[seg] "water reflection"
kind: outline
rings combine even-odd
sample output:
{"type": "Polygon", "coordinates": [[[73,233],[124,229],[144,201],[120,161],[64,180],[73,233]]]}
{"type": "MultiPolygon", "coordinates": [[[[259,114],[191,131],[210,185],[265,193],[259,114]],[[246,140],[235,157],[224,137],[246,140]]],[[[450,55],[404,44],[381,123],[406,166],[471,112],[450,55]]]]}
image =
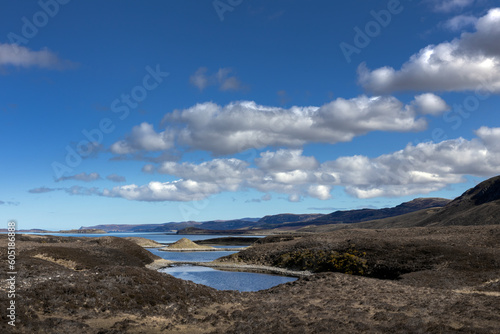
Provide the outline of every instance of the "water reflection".
{"type": "Polygon", "coordinates": [[[219,290],[257,291],[267,289],[279,284],[295,281],[296,278],[281,276],[244,272],[222,271],[207,267],[187,265],[180,265],[159,270],[178,278],[209,286],[219,290]]]}

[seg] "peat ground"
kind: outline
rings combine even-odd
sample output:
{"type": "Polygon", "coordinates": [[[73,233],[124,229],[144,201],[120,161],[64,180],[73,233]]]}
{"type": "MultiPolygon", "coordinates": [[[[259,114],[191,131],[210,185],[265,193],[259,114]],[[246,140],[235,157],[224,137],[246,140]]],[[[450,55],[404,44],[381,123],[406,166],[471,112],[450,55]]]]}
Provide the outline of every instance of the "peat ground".
{"type": "MultiPolygon", "coordinates": [[[[383,230],[345,230],[313,235],[295,235],[264,238],[246,250],[222,260],[228,263],[283,266],[292,269],[309,265],[315,271],[344,269],[329,264],[354,264],[363,267],[358,276],[336,272],[321,272],[264,291],[244,293],[217,290],[183,280],[146,268],[159,258],[132,242],[115,237],[83,238],[17,235],[16,328],[7,325],[6,311],[2,315],[1,332],[16,333],[302,333],[362,332],[379,333],[496,333],[500,323],[500,226],[472,226],[465,227],[416,228],[383,230]],[[304,261],[304,254],[312,256],[316,261],[304,261]]],[[[7,238],[3,234],[0,238],[0,253],[4,260],[7,256],[7,238]]],[[[2,285],[0,292],[0,305],[8,304],[6,286],[2,285]]]]}

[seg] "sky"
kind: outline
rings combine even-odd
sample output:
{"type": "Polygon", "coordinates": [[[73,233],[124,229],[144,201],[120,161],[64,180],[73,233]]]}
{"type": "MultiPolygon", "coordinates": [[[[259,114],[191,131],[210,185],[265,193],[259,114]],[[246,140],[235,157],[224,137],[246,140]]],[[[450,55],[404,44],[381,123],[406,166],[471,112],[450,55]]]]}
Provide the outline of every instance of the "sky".
{"type": "Polygon", "coordinates": [[[38,1],[3,1],[0,12],[0,221],[16,220],[20,229],[39,228],[55,230],[102,224],[137,224],[259,217],[281,213],[329,213],[336,210],[391,207],[418,197],[454,198],[483,180],[500,173],[500,8],[497,1],[475,0],[295,1],[291,0],[125,1],[42,0],[38,1]]]}

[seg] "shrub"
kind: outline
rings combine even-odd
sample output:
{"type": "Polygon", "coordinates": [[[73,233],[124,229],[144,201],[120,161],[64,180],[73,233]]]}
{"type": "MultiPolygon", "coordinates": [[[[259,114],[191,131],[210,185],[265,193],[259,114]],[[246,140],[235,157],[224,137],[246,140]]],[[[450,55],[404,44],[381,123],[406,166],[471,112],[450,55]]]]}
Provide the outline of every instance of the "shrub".
{"type": "Polygon", "coordinates": [[[281,255],[276,262],[275,265],[282,267],[304,270],[309,270],[315,272],[338,272],[356,275],[364,275],[367,269],[366,260],[362,257],[366,256],[364,252],[360,252],[353,247],[355,246],[351,246],[344,251],[322,250],[316,250],[306,249],[298,250],[281,254],[281,255]]]}

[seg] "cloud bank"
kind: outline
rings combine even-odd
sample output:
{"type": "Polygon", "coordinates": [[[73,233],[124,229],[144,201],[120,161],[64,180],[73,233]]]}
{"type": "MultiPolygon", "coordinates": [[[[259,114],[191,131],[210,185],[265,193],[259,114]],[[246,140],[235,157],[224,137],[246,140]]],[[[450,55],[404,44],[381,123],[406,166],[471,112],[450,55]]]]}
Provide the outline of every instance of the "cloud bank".
{"type": "Polygon", "coordinates": [[[117,197],[140,201],[183,201],[200,200],[221,192],[254,189],[267,194],[274,192],[288,195],[289,201],[297,201],[304,197],[311,197],[324,200],[331,198],[331,190],[337,186],[344,187],[347,193],[358,198],[388,197],[420,194],[440,190],[450,184],[465,182],[464,175],[489,176],[500,173],[500,128],[482,127],[475,131],[476,137],[471,140],[460,138],[443,141],[438,143],[428,142],[415,145],[409,144],[402,150],[372,158],[360,155],[341,157],[335,160],[320,163],[313,157],[303,155],[303,151],[298,149],[283,149],[263,152],[255,161],[255,168],[248,162],[233,158],[223,159],[215,159],[198,164],[191,163],[165,162],[156,167],[149,165],[153,172],[175,176],[178,180],[171,182],[153,182],[140,186],[134,184],[106,189],[102,192],[102,196],[117,197]]]}
{"type": "Polygon", "coordinates": [[[163,132],[156,132],[151,124],[144,123],[133,128],[131,133],[125,139],[111,145],[111,152],[118,154],[127,154],[142,151],[159,151],[181,146],[186,149],[207,151],[215,155],[224,155],[242,152],[249,149],[269,147],[283,147],[299,148],[308,143],[327,143],[332,144],[351,141],[355,137],[375,131],[404,132],[423,131],[427,126],[427,121],[421,115],[431,114],[435,115],[449,109],[445,102],[437,96],[429,93],[415,97],[414,101],[406,105],[394,97],[369,97],[364,95],[349,99],[340,98],[319,107],[312,106],[300,107],[295,106],[288,109],[259,105],[252,101],[240,101],[221,106],[211,102],[201,103],[187,109],[175,111],[164,116],[162,123],[166,128],[163,132]]]}

